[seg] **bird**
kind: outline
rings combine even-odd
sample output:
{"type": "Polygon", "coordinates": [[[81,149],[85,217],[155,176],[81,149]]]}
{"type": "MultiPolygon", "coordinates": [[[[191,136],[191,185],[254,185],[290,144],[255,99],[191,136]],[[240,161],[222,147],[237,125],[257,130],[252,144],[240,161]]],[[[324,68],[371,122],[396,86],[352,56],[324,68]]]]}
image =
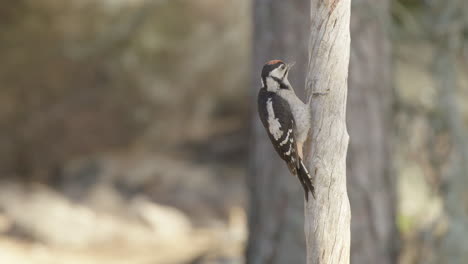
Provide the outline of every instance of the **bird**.
{"type": "Polygon", "coordinates": [[[310,114],[308,106],[297,97],[293,88],[288,79],[289,72],[294,64],[287,64],[280,60],[269,60],[263,67],[261,74],[261,82],[262,86],[258,93],[257,99],[258,113],[261,121],[274,148],[278,154],[286,163],[290,172],[298,178],[305,192],[305,199],[308,203],[308,193],[310,192],[315,200],[315,190],[312,178],[303,161],[303,147],[308,135],[310,128],[310,114]]]}

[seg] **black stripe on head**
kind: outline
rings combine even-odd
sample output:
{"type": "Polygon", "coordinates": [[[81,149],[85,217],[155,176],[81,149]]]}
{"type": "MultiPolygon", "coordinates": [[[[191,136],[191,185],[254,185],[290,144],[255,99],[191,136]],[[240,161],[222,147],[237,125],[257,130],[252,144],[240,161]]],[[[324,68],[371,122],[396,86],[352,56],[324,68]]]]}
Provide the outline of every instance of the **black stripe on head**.
{"type": "MultiPolygon", "coordinates": [[[[284,79],[287,74],[289,71],[289,69],[287,69],[284,73],[282,77],[281,78],[273,77],[272,77],[275,81],[279,83],[280,87],[280,89],[289,89],[289,87],[285,84],[284,79]]],[[[278,65],[281,66],[281,65],[282,64],[278,65]]]]}
{"type": "Polygon", "coordinates": [[[266,82],[266,78],[269,74],[270,72],[279,67],[282,65],[286,65],[285,64],[283,61],[279,60],[271,60],[264,65],[262,70],[261,77],[262,78],[264,82],[266,82]]]}
{"type": "Polygon", "coordinates": [[[276,77],[272,77],[273,79],[279,83],[280,87],[280,89],[289,89],[289,87],[284,83],[283,79],[280,79],[276,77]]]}

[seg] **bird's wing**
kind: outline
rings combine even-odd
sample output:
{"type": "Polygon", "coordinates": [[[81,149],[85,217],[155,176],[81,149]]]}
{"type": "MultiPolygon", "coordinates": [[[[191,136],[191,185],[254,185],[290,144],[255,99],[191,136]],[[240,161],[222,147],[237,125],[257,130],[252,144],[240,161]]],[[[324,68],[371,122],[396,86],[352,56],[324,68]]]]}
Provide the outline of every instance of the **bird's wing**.
{"type": "Polygon", "coordinates": [[[311,176],[298,154],[295,133],[295,122],[289,104],[281,97],[274,93],[268,92],[264,89],[261,89],[258,98],[258,110],[260,118],[275,149],[279,155],[287,164],[292,174],[297,176],[304,190],[306,202],[308,199],[308,193],[310,192],[315,199],[315,192],[311,176]]]}
{"type": "Polygon", "coordinates": [[[286,100],[274,93],[260,90],[258,101],[258,109],[260,118],[275,149],[281,158],[287,162],[290,169],[293,169],[295,175],[295,170],[298,166],[300,161],[299,161],[295,136],[295,122],[289,105],[286,100]]]}

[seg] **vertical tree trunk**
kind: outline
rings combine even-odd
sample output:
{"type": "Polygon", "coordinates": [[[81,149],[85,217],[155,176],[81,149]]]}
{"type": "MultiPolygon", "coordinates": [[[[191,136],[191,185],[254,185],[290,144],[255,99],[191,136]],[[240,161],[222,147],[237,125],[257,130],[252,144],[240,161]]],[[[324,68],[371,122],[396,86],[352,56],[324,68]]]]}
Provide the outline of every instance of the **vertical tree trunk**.
{"type": "MultiPolygon", "coordinates": [[[[268,139],[255,110],[252,121],[253,135],[248,183],[250,190],[249,237],[247,249],[247,263],[253,264],[276,263],[305,263],[305,242],[303,230],[303,192],[295,177],[291,176],[286,166],[277,155],[268,139]]],[[[291,72],[290,81],[300,95],[303,91],[307,61],[307,47],[309,16],[309,0],[297,0],[293,1],[277,0],[255,0],[253,5],[254,23],[253,41],[254,45],[253,59],[252,98],[256,98],[260,85],[260,71],[265,62],[272,59],[282,59],[289,63],[295,61],[296,65],[291,72]]]]}
{"type": "Polygon", "coordinates": [[[351,22],[351,52],[347,122],[351,139],[349,147],[347,173],[350,202],[353,214],[351,225],[352,240],[351,245],[351,263],[372,263],[387,264],[396,263],[397,252],[395,244],[397,240],[395,182],[391,173],[392,161],[390,153],[390,146],[392,139],[392,105],[393,97],[391,81],[391,56],[389,36],[387,32],[390,23],[389,0],[361,0],[353,2],[351,22]]]}
{"type": "Polygon", "coordinates": [[[306,86],[312,113],[312,126],[311,130],[310,147],[306,155],[307,164],[315,179],[317,201],[312,199],[305,207],[305,223],[307,255],[307,263],[312,264],[324,263],[331,264],[337,264],[350,263],[350,223],[351,215],[346,184],[346,156],[349,138],[346,127],[346,107],[348,71],[350,48],[350,16],[351,0],[311,0],[311,18],[309,52],[309,67],[307,77],[306,86]]]}

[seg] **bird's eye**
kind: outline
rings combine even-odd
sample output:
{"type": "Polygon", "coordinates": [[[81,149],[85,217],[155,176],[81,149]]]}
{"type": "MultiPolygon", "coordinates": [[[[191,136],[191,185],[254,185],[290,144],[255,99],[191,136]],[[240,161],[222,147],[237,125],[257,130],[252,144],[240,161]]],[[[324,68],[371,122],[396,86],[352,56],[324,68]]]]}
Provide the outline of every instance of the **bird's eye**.
{"type": "Polygon", "coordinates": [[[285,65],[281,65],[280,69],[281,68],[283,71],[285,69],[285,65]]]}

